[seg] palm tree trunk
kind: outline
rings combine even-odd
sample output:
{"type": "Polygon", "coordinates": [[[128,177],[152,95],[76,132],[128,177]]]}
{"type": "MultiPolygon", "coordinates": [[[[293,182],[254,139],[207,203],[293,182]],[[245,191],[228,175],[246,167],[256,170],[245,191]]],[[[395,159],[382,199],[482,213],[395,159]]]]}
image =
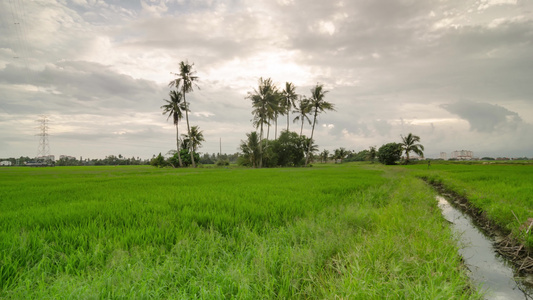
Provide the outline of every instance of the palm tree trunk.
{"type": "Polygon", "coordinates": [[[289,131],[289,121],[290,123],[289,119],[290,121],[289,117],[289,114],[290,110],[287,110],[287,131],[289,131]]]}
{"type": "Polygon", "coordinates": [[[267,130],[267,136],[265,144],[265,151],[268,147],[269,135],[270,125],[270,121],[271,121],[269,118],[269,124],[267,130]]]}
{"type": "Polygon", "coordinates": [[[317,113],[318,108],[315,108],[314,120],[313,121],[312,132],[311,137],[310,139],[308,148],[306,158],[305,167],[307,167],[309,159],[309,155],[312,144],[313,135],[314,133],[314,129],[316,121],[317,113]]]}
{"type": "MultiPolygon", "coordinates": [[[[188,116],[188,108],[185,95],[185,89],[183,89],[183,96],[185,107],[187,109],[185,109],[187,125],[189,140],[191,139],[191,134],[188,116]]],[[[192,143],[189,142],[190,145],[187,145],[189,149],[190,153],[191,160],[193,168],[197,167],[196,166],[192,149],[192,143]]]]}
{"type": "Polygon", "coordinates": [[[300,137],[302,137],[303,129],[304,122],[304,118],[302,114],[301,122],[301,126],[300,137]]]}
{"type": "Polygon", "coordinates": [[[269,124],[267,130],[267,135],[266,139],[268,142],[269,137],[270,125],[271,120],[269,118],[269,124]]]}
{"type": "Polygon", "coordinates": [[[263,123],[261,122],[260,139],[260,143],[259,147],[260,146],[259,150],[260,150],[259,164],[259,168],[262,168],[262,161],[263,155],[262,146],[263,130],[263,123]]]}
{"type": "Polygon", "coordinates": [[[177,142],[177,149],[179,164],[180,167],[183,167],[182,158],[181,160],[180,150],[179,135],[178,124],[176,124],[177,136],[176,134],[177,142]]]}
{"type": "Polygon", "coordinates": [[[275,139],[277,139],[277,123],[278,117],[276,113],[275,128],[275,139]]]}

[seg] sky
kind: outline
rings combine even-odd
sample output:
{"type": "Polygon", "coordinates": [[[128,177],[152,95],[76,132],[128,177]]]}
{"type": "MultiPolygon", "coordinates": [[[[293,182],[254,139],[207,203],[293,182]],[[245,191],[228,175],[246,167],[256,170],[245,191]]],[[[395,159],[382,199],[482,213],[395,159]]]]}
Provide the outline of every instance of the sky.
{"type": "MultiPolygon", "coordinates": [[[[194,62],[199,88],[186,95],[190,105],[190,123],[203,131],[205,141],[199,151],[205,153],[236,153],[241,140],[253,130],[251,101],[245,97],[257,87],[259,78],[271,78],[279,88],[292,81],[298,94],[309,97],[313,87],[321,83],[328,92],[325,99],[337,109],[319,115],[313,137],[320,150],[341,148],[357,151],[393,142],[410,133],[420,136],[426,157],[438,157],[441,152],[470,149],[477,156],[533,157],[533,0],[527,0],[351,0],[131,0],[5,0],[0,2],[0,157],[36,156],[39,152],[39,117],[48,116],[49,154],[101,159],[108,155],[147,158],[176,148],[176,129],[160,108],[169,97],[169,84],[182,61],[194,62]]],[[[299,132],[300,124],[291,122],[295,115],[290,114],[290,130],[299,132]]],[[[287,127],[286,116],[278,120],[278,131],[287,127]]],[[[312,127],[305,123],[304,134],[310,136],[312,127]]],[[[179,124],[181,133],[185,133],[186,123],[179,124]]]]}

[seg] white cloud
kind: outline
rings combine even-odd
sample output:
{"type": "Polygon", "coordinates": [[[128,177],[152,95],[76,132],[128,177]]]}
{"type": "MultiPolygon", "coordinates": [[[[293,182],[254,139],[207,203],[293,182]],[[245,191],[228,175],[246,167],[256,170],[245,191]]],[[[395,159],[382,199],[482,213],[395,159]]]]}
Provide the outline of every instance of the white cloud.
{"type": "Polygon", "coordinates": [[[504,5],[516,5],[518,2],[518,0],[483,0],[479,1],[481,2],[478,8],[478,10],[485,10],[493,6],[504,5]]]}
{"type": "Polygon", "coordinates": [[[335,33],[335,26],[333,22],[329,21],[320,21],[318,24],[318,29],[320,33],[332,35],[335,33]]]}
{"type": "Polygon", "coordinates": [[[194,116],[208,118],[214,116],[215,116],[215,114],[207,111],[197,111],[199,112],[194,112],[192,113],[194,116]]]}

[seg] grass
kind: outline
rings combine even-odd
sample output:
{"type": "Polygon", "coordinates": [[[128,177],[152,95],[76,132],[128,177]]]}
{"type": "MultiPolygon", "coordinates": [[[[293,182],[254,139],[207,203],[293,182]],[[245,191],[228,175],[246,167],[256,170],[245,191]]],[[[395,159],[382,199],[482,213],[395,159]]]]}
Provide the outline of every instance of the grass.
{"type": "Polygon", "coordinates": [[[386,298],[477,299],[479,294],[469,288],[469,281],[462,268],[452,234],[436,205],[433,191],[403,168],[388,168],[368,165],[345,164],[341,165],[317,165],[312,168],[262,169],[157,169],[143,166],[111,167],[1,168],[0,176],[0,298],[12,299],[29,298],[180,298],[226,299],[319,298],[378,299],[386,298]]]}
{"type": "Polygon", "coordinates": [[[526,233],[527,227],[523,226],[529,218],[533,217],[533,164],[522,161],[510,164],[506,162],[487,164],[443,164],[433,163],[428,171],[426,165],[414,165],[406,168],[417,170],[420,176],[426,176],[430,181],[439,183],[458,194],[465,197],[476,207],[483,211],[486,216],[508,232],[512,232],[515,237],[529,247],[533,249],[533,229],[526,233]]]}

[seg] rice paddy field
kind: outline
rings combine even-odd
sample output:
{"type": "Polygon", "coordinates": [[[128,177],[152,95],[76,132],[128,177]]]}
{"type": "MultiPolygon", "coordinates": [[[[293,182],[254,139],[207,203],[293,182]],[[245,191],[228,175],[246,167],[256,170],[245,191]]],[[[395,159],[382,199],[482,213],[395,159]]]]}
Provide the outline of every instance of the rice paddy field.
{"type": "Polygon", "coordinates": [[[471,204],[479,209],[490,219],[507,232],[511,232],[520,242],[533,249],[533,230],[530,226],[533,216],[533,163],[523,161],[517,163],[467,164],[434,164],[428,169],[426,165],[414,165],[407,168],[420,171],[419,175],[426,178],[432,182],[442,184],[447,189],[468,199],[471,204]]]}
{"type": "MultiPolygon", "coordinates": [[[[317,165],[311,168],[251,169],[232,168],[160,169],[144,166],[104,167],[0,168],[0,299],[137,298],[172,299],[285,299],[290,298],[321,299],[478,299],[482,296],[471,285],[461,262],[453,234],[439,211],[432,188],[417,177],[424,172],[454,186],[469,176],[453,169],[427,170],[366,164],[317,165]]],[[[521,193],[531,191],[531,187],[524,187],[521,193]]],[[[479,194],[477,188],[465,193],[479,194]]]]}

